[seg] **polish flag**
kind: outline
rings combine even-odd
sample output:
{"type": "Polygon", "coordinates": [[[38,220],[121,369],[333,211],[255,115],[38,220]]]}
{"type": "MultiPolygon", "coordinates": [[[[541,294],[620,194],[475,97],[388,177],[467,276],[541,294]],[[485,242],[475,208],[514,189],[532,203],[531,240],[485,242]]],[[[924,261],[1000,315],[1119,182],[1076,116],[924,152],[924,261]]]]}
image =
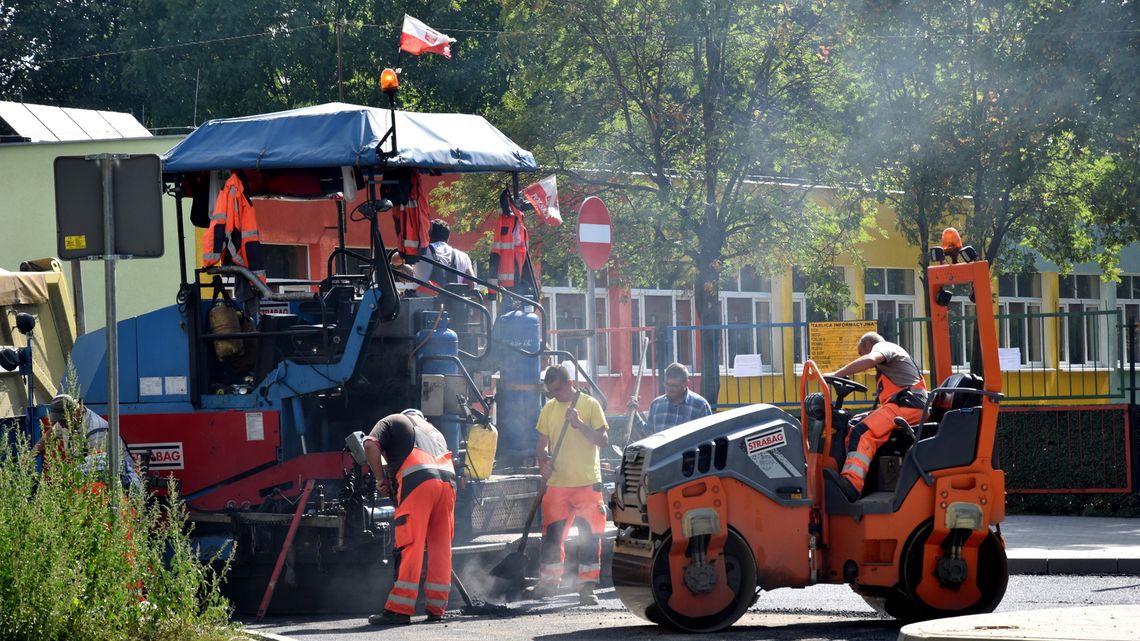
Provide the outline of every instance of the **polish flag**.
{"type": "Polygon", "coordinates": [[[433,29],[421,21],[406,14],[405,13],[400,41],[399,49],[417,56],[423,53],[437,53],[449,58],[451,57],[450,45],[457,41],[433,29]]]}
{"type": "Polygon", "coordinates": [[[560,213],[557,195],[556,175],[552,175],[524,189],[522,194],[533,207],[543,221],[552,226],[559,226],[563,223],[560,213]]]}

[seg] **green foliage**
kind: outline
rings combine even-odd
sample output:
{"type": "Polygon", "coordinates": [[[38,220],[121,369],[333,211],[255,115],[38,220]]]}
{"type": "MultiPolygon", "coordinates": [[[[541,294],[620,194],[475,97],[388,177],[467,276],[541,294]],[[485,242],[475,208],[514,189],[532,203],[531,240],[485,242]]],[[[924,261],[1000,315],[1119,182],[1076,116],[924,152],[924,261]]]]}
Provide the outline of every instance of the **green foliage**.
{"type": "Polygon", "coordinates": [[[35,457],[14,426],[6,426],[3,435],[4,448],[0,450],[0,629],[5,639],[91,641],[134,639],[160,641],[206,641],[232,639],[236,632],[228,622],[229,605],[219,594],[220,575],[198,560],[187,537],[185,509],[175,496],[168,504],[150,501],[140,492],[124,493],[92,490],[101,478],[82,470],[82,439],[48,437],[44,475],[37,473],[35,457]]]}

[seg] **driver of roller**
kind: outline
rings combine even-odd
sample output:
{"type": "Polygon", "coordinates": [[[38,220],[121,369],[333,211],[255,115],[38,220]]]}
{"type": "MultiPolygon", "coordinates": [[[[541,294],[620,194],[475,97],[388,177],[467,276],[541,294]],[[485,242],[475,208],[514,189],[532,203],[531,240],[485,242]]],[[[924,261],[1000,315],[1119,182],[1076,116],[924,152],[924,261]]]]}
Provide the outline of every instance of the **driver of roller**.
{"type": "Polygon", "coordinates": [[[840,487],[850,501],[860,498],[871,461],[879,447],[887,440],[895,425],[895,417],[901,417],[911,424],[920,422],[927,397],[927,387],[921,372],[905,349],[896,344],[887,341],[878,333],[870,332],[861,336],[856,349],[860,356],[829,375],[837,377],[844,377],[875,367],[876,371],[876,396],[878,408],[853,417],[845,440],[846,458],[838,479],[840,487]]]}

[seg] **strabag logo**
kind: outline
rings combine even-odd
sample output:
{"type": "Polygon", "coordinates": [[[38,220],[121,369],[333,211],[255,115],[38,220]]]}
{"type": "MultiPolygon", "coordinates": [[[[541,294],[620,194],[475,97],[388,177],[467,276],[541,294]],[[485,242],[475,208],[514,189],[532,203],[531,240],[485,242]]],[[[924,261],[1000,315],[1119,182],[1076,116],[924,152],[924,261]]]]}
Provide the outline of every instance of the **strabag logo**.
{"type": "Polygon", "coordinates": [[[141,461],[146,461],[149,453],[149,470],[176,470],[184,469],[183,446],[182,442],[168,442],[166,443],[151,443],[129,444],[129,452],[141,461]]]}
{"type": "Polygon", "coordinates": [[[752,455],[761,452],[781,447],[786,444],[786,438],[782,426],[752,435],[746,438],[746,451],[748,455],[752,455]]]}

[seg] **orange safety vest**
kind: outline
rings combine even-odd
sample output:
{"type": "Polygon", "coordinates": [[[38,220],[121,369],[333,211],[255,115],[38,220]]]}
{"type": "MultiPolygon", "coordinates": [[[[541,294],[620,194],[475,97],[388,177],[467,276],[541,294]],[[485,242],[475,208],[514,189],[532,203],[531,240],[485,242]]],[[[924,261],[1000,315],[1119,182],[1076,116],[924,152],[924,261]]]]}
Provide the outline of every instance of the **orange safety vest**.
{"type": "Polygon", "coordinates": [[[420,181],[418,173],[412,172],[410,178],[410,189],[407,203],[397,206],[393,214],[399,241],[399,250],[405,257],[418,257],[422,251],[426,251],[429,241],[430,222],[425,208],[420,207],[420,181]]]}
{"type": "Polygon", "coordinates": [[[219,192],[207,231],[203,237],[202,255],[203,265],[207,267],[224,264],[231,264],[248,269],[258,276],[262,282],[266,282],[264,262],[260,242],[259,230],[253,205],[245,193],[244,184],[235,171],[229,177],[219,192]]]}
{"type": "Polygon", "coordinates": [[[433,427],[421,425],[419,420],[412,418],[415,429],[415,440],[413,448],[396,473],[398,502],[403,501],[418,485],[430,479],[437,479],[455,485],[456,476],[451,453],[442,434],[433,427]]]}
{"type": "Polygon", "coordinates": [[[908,389],[912,389],[927,390],[924,379],[920,374],[916,383],[906,387],[900,386],[895,383],[886,375],[877,369],[876,372],[876,383],[877,387],[876,394],[879,405],[883,405],[889,402],[897,402],[892,400],[898,393],[908,389]]]}
{"type": "Polygon", "coordinates": [[[492,247],[491,260],[491,281],[502,287],[514,287],[525,265],[528,240],[528,234],[524,224],[522,212],[517,209],[511,199],[508,191],[504,190],[500,197],[501,211],[492,247]]]}

